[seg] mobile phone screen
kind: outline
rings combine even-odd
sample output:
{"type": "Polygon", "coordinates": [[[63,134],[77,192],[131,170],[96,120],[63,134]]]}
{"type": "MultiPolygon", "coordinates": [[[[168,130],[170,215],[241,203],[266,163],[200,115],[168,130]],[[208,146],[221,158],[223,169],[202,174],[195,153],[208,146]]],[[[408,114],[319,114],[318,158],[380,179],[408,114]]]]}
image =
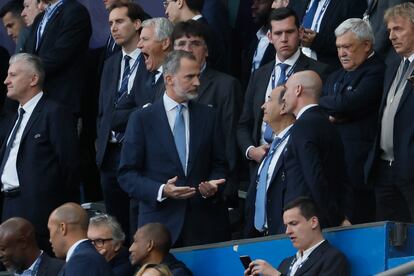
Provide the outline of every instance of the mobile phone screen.
{"type": "Polygon", "coordinates": [[[242,263],[245,269],[246,269],[250,266],[249,265],[252,261],[250,257],[246,255],[242,255],[244,256],[240,256],[240,260],[242,263]]]}

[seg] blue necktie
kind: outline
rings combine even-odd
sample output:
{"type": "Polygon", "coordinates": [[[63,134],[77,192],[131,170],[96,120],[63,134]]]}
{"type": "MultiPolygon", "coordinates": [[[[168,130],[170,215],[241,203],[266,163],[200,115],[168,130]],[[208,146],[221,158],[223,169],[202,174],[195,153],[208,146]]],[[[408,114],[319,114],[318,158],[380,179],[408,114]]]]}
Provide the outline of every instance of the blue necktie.
{"type": "Polygon", "coordinates": [[[173,133],[177,151],[183,168],[184,172],[186,172],[186,142],[185,125],[183,113],[183,109],[186,107],[180,103],[176,108],[177,108],[174,126],[173,133]]]}
{"type": "Polygon", "coordinates": [[[125,55],[124,58],[124,71],[122,77],[121,86],[118,92],[118,97],[119,97],[128,91],[128,85],[130,73],[130,64],[131,57],[127,55],[125,55]]]}
{"type": "Polygon", "coordinates": [[[264,230],[265,221],[266,213],[266,195],[267,187],[268,173],[271,161],[274,154],[277,148],[280,143],[281,137],[275,137],[270,149],[264,160],[259,176],[258,184],[256,193],[255,210],[254,224],[256,229],[261,232],[264,230]]]}
{"type": "Polygon", "coordinates": [[[314,0],[311,6],[306,13],[303,18],[302,22],[302,26],[307,29],[311,28],[312,26],[313,20],[316,13],[317,7],[318,9],[319,0],[314,0]]]}
{"type": "Polygon", "coordinates": [[[286,81],[286,71],[289,66],[289,65],[284,63],[281,63],[277,65],[280,67],[281,73],[280,71],[280,76],[277,82],[277,86],[279,86],[285,83],[286,81]]]}
{"type": "Polygon", "coordinates": [[[17,131],[18,131],[22,121],[25,111],[23,108],[19,108],[17,122],[11,134],[8,142],[6,146],[5,151],[0,168],[0,177],[3,173],[4,167],[9,156],[14,141],[16,137],[17,131]]]}
{"type": "Polygon", "coordinates": [[[266,143],[271,144],[273,140],[273,131],[271,127],[266,122],[265,130],[263,134],[263,139],[264,139],[266,143]]]}

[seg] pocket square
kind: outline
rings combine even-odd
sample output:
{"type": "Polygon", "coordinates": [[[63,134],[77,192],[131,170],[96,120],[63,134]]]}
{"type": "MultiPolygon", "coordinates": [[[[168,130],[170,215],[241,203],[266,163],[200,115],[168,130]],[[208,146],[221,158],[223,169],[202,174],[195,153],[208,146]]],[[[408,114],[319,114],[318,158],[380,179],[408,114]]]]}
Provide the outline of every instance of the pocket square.
{"type": "Polygon", "coordinates": [[[37,139],[41,137],[41,134],[39,133],[37,134],[36,135],[35,133],[34,138],[37,139]]]}

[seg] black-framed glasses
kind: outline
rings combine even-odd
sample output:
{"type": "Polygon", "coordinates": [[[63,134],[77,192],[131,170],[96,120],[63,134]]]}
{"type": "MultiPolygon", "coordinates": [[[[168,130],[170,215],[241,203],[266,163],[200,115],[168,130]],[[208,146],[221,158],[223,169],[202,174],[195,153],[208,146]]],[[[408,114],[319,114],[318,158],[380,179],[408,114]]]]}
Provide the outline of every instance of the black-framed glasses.
{"type": "Polygon", "coordinates": [[[163,5],[165,9],[167,8],[170,2],[176,2],[176,0],[165,0],[164,2],[163,0],[163,5]]]}
{"type": "Polygon", "coordinates": [[[97,239],[91,240],[92,244],[97,247],[100,248],[104,246],[105,242],[114,240],[112,238],[108,238],[106,239],[97,239]]]}

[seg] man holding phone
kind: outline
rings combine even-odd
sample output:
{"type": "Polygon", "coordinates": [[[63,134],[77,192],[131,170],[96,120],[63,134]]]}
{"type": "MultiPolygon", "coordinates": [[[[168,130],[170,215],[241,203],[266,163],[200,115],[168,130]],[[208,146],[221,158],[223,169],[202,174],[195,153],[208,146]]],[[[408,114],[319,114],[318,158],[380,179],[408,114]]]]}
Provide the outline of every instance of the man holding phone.
{"type": "Polygon", "coordinates": [[[345,255],[331,245],[328,241],[324,239],[319,221],[319,211],[314,201],[305,197],[300,197],[287,204],[284,210],[283,220],[286,227],[286,233],[289,237],[294,247],[299,250],[296,254],[283,260],[277,270],[264,260],[255,260],[249,264],[244,273],[245,276],[258,275],[264,276],[283,275],[305,275],[309,276],[316,275],[350,275],[350,267],[345,255]]]}

